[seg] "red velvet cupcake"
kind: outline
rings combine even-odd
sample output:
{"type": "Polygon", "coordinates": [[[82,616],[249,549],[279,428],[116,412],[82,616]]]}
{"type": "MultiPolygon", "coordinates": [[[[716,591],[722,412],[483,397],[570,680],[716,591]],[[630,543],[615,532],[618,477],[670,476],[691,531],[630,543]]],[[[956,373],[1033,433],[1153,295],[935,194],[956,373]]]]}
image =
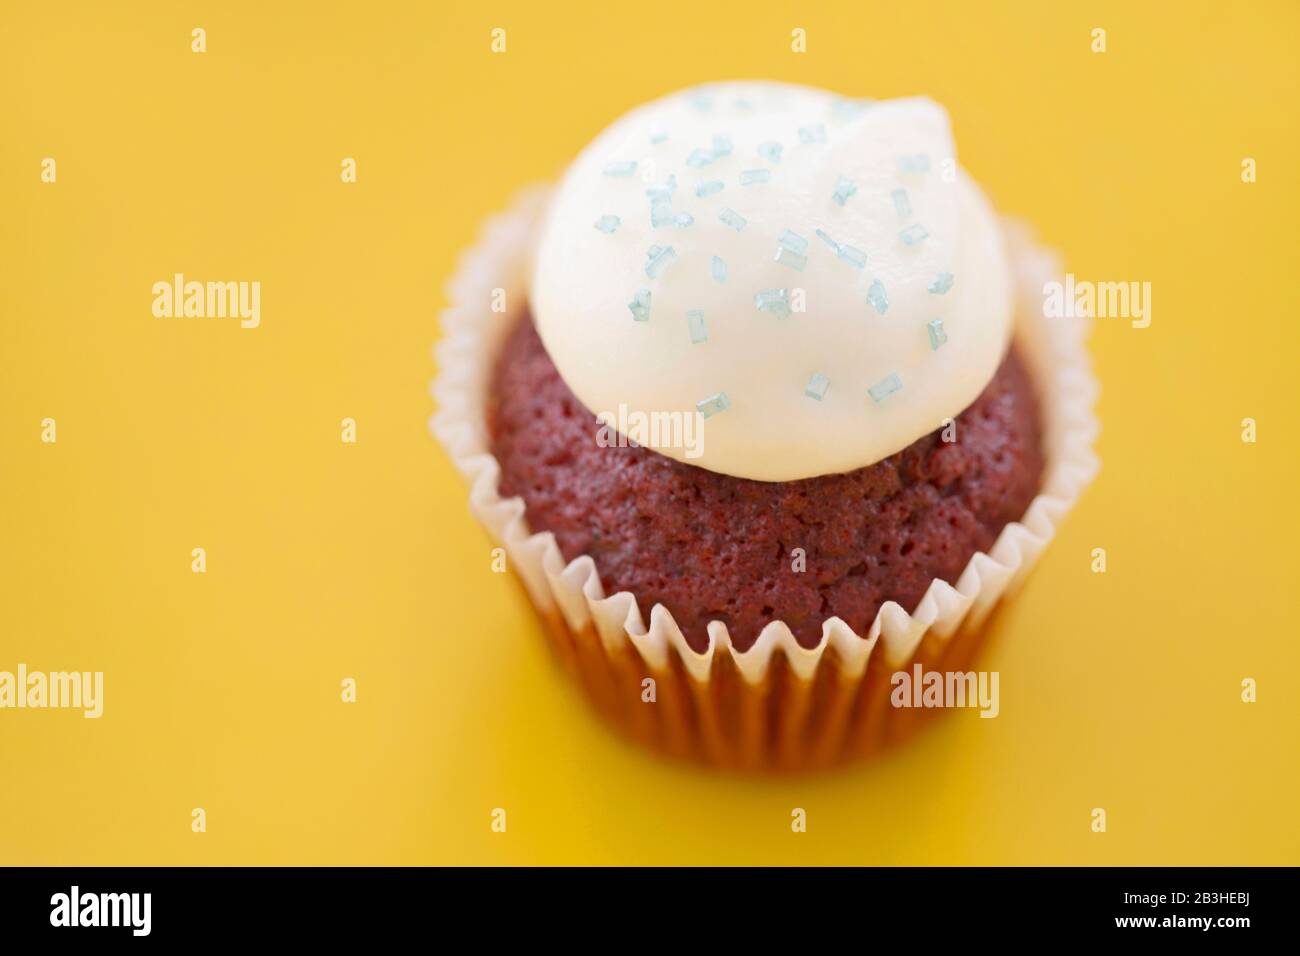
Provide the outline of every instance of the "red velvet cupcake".
{"type": "Polygon", "coordinates": [[[995,603],[1026,573],[1093,472],[1092,382],[1079,324],[1043,319],[1040,294],[1054,264],[999,221],[973,182],[956,165],[945,113],[928,99],[856,103],[800,87],[746,82],[688,91],[635,110],[600,135],[574,163],[554,197],[528,199],[495,226],[458,275],[442,350],[435,431],[473,483],[472,507],[505,548],[557,651],[604,713],[648,743],[721,766],[807,768],[859,754],[903,732],[913,711],[890,704],[900,674],[964,669],[995,603]],[[503,289],[514,311],[492,311],[503,289]]]}

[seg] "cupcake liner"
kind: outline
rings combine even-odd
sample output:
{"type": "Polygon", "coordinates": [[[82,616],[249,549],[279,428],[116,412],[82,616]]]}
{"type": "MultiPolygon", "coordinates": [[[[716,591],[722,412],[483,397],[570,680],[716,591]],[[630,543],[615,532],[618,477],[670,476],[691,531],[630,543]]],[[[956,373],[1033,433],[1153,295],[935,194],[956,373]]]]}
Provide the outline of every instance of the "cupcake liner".
{"type": "Polygon", "coordinates": [[[499,464],[489,451],[485,405],[493,363],[506,334],[523,311],[531,238],[545,206],[547,190],[538,187],[521,193],[508,212],[490,219],[478,244],[466,253],[449,287],[450,306],[443,314],[444,337],[436,351],[440,371],[432,390],[438,405],[430,426],[470,485],[470,508],[501,547],[540,617],[557,656],[579,679],[597,707],[634,736],[665,751],[722,766],[758,769],[789,769],[824,765],[869,751],[907,732],[920,710],[889,707],[890,676],[919,662],[927,670],[964,670],[1001,598],[1019,585],[1099,467],[1091,446],[1099,429],[1091,408],[1098,392],[1085,347],[1087,319],[1043,317],[1042,286],[1061,275],[1056,255],[1035,246],[1028,226],[1007,220],[1006,238],[1018,287],[1015,336],[1038,389],[1044,425],[1045,468],[1042,488],[1020,521],[1007,524],[990,551],[973,555],[954,586],[936,578],[912,614],[894,602],[887,602],[862,636],[837,617],[826,619],[816,648],[802,648],[783,621],[770,622],[747,651],[738,651],[721,621],[709,623],[710,646],[702,653],[691,649],[665,606],[652,606],[648,624],[630,592],[606,595],[593,561],[585,555],[565,563],[552,534],[529,532],[523,499],[498,496],[499,464]],[[643,701],[643,680],[654,679],[654,702],[643,701]],[[506,308],[493,312],[496,290],[504,290],[506,308]]]}

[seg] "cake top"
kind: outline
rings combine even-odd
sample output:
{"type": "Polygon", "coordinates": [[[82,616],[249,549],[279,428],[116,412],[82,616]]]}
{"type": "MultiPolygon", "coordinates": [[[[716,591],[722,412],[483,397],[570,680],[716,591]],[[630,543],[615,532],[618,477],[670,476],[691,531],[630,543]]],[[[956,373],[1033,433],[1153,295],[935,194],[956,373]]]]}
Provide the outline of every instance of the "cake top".
{"type": "Polygon", "coordinates": [[[1012,320],[1011,281],[997,219],[983,195],[957,164],[947,114],[931,100],[852,101],[818,89],[746,81],[685,90],[634,110],[603,131],[572,164],[552,200],[535,249],[530,305],[540,336],[566,384],[591,411],[624,436],[679,460],[737,477],[783,481],[847,471],[878,462],[944,424],[974,401],[994,375],[1009,342],[1012,320]]]}

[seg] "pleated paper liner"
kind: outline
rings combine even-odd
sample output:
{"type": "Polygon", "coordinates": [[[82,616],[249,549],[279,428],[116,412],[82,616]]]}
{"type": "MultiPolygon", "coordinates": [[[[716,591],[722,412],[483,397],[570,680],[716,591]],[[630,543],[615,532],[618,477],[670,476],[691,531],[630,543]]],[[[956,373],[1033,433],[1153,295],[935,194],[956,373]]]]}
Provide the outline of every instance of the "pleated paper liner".
{"type": "Polygon", "coordinates": [[[508,212],[490,219],[478,244],[466,253],[449,287],[451,305],[444,314],[432,429],[470,485],[470,508],[500,545],[541,619],[557,658],[574,674],[600,712],[637,739],[664,752],[718,766],[757,770],[794,770],[825,766],[861,756],[906,735],[924,711],[890,706],[891,676],[920,662],[924,670],[964,671],[988,633],[989,614],[1024,578],[1099,467],[1091,448],[1098,429],[1092,410],[1097,390],[1085,347],[1086,319],[1043,317],[1043,285],[1060,275],[1055,255],[1035,247],[1028,228],[1008,221],[1005,235],[1018,285],[1016,335],[1037,387],[1044,421],[1044,485],[1020,521],[1008,524],[988,553],[975,553],[954,586],[936,579],[911,615],[895,602],[885,603],[868,631],[860,636],[838,618],[826,619],[816,648],[801,648],[783,622],[771,622],[747,651],[737,651],[723,623],[709,624],[710,646],[703,654],[692,650],[663,605],[651,607],[648,628],[637,601],[628,591],[606,596],[593,562],[587,555],[565,563],[551,533],[530,533],[523,500],[498,496],[499,465],[490,451],[484,409],[494,361],[507,332],[523,314],[531,237],[545,205],[545,190],[523,192],[508,212]],[[654,702],[644,701],[646,678],[654,679],[654,702]],[[504,290],[505,311],[493,311],[497,290],[504,290]]]}

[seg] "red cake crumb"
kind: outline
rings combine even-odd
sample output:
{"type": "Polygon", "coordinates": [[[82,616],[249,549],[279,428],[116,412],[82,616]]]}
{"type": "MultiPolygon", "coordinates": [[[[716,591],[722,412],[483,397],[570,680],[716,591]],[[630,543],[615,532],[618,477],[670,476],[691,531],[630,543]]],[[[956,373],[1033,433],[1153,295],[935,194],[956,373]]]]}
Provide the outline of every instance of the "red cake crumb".
{"type": "Polygon", "coordinates": [[[491,449],[501,465],[500,494],[524,497],[530,529],[552,532],[566,561],[587,553],[594,560],[607,594],[631,590],[647,620],[654,604],[663,603],[696,651],[708,648],[707,623],[722,620],[739,650],[749,648],[767,623],[783,619],[804,648],[818,644],[824,619],[837,615],[862,635],[888,599],[912,612],[935,577],[954,583],[974,553],[988,550],[1008,521],[1020,520],[1039,488],[1043,464],[1038,406],[1029,377],[1013,348],[983,393],[956,420],[956,442],[944,443],[937,430],[881,462],[851,472],[788,482],[761,482],[714,473],[639,447],[601,447],[596,441],[598,423],[562,380],[528,318],[509,335],[494,371],[488,414],[491,449]],[[805,571],[793,571],[795,548],[807,555],[805,571]]]}

